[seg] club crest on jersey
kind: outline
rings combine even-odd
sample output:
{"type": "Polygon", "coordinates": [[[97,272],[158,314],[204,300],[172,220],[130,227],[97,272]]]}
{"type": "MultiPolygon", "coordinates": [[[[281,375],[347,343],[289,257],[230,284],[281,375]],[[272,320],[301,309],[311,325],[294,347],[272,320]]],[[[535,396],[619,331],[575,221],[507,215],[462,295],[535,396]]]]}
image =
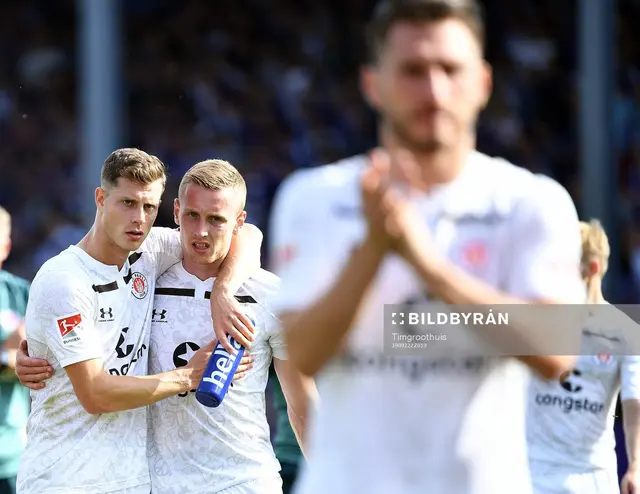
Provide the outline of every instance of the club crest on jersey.
{"type": "Polygon", "coordinates": [[[148,283],[146,277],[142,273],[138,272],[133,272],[131,279],[131,290],[133,295],[138,299],[142,299],[146,297],[148,292],[148,283]]]}
{"type": "Polygon", "coordinates": [[[480,273],[484,271],[488,265],[489,259],[488,247],[484,241],[480,240],[472,240],[474,241],[469,241],[460,246],[458,255],[461,267],[472,273],[480,273]]]}
{"type": "Polygon", "coordinates": [[[601,365],[605,365],[609,364],[612,360],[612,356],[610,354],[606,353],[600,353],[595,356],[595,360],[596,364],[601,365]]]}

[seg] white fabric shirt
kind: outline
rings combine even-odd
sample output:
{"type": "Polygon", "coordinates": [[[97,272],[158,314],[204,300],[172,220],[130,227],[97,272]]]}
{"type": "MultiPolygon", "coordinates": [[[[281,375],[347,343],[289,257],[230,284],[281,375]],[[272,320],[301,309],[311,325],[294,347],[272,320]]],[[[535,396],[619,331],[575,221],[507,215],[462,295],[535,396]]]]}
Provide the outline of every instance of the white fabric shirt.
{"type": "MultiPolygon", "coordinates": [[[[622,400],[640,399],[640,356],[628,356],[616,346],[618,324],[610,319],[605,321],[593,314],[587,321],[583,337],[583,348],[574,370],[558,381],[548,381],[534,376],[530,384],[527,414],[527,436],[533,477],[537,476],[548,470],[547,464],[566,468],[568,472],[583,473],[601,469],[609,470],[617,475],[617,463],[614,430],[616,399],[619,393],[622,400]],[[594,354],[594,348],[601,347],[606,338],[612,345],[613,354],[605,353],[594,354]]],[[[620,313],[622,318],[631,320],[620,313]]]]}
{"type": "MultiPolygon", "coordinates": [[[[404,493],[525,494],[531,491],[525,443],[526,384],[530,373],[524,365],[512,359],[483,360],[475,358],[484,344],[471,329],[461,337],[457,354],[433,358],[396,358],[383,350],[384,305],[424,298],[424,284],[397,255],[387,255],[358,318],[347,337],[348,353],[329,362],[316,377],[320,400],[310,433],[309,461],[297,487],[297,494],[404,493]]],[[[584,300],[584,289],[579,275],[580,241],[578,216],[570,196],[558,183],[505,162],[473,152],[458,179],[416,199],[416,207],[432,233],[437,248],[454,263],[494,287],[527,299],[543,298],[575,303],[584,300]]],[[[356,157],[328,166],[296,172],[282,186],[276,199],[271,229],[278,272],[283,284],[277,304],[279,313],[303,309],[316,300],[335,281],[354,247],[365,237],[366,225],[361,213],[360,175],[365,165],[364,157],[356,157]]]]}
{"type": "Polygon", "coordinates": [[[146,453],[147,419],[145,408],[113,413],[92,415],[86,412],[74,392],[72,384],[63,368],[76,363],[97,358],[104,360],[106,371],[113,375],[146,375],[153,294],[157,275],[182,258],[178,232],[169,229],[153,228],[140,249],[129,256],[122,269],[100,263],[77,246],[72,246],[45,263],[37,273],[31,287],[26,316],[26,331],[30,356],[47,360],[55,371],[43,390],[31,391],[32,407],[27,426],[27,445],[19,467],[17,491],[22,494],[34,493],[84,493],[126,492],[150,483],[146,453]]]}
{"type": "MultiPolygon", "coordinates": [[[[215,493],[234,485],[258,479],[277,478],[280,467],[271,445],[269,427],[266,416],[265,391],[272,357],[284,360],[286,356],[284,339],[269,302],[279,285],[279,278],[262,269],[256,276],[247,281],[236,295],[246,314],[255,321],[256,337],[250,350],[254,358],[253,367],[246,377],[233,383],[219,407],[209,409],[198,402],[193,391],[158,402],[150,407],[149,461],[154,494],[215,493]]],[[[197,349],[211,342],[215,335],[211,327],[210,294],[215,279],[203,281],[187,272],[181,263],[172,267],[157,281],[151,336],[150,373],[166,372],[185,365],[197,349]]]]}

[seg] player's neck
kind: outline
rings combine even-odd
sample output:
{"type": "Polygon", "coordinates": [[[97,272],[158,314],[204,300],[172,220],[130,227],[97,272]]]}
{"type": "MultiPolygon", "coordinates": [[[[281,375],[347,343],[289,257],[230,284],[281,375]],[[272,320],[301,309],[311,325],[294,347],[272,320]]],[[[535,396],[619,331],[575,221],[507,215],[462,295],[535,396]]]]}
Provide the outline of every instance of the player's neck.
{"type": "Polygon", "coordinates": [[[587,287],[587,299],[588,303],[593,304],[600,304],[604,302],[604,297],[602,291],[602,285],[601,280],[597,279],[593,279],[588,282],[587,287]]]}
{"type": "MultiPolygon", "coordinates": [[[[445,148],[432,152],[422,152],[411,149],[408,150],[412,152],[421,171],[421,180],[420,189],[427,192],[435,186],[448,183],[454,181],[458,176],[462,170],[470,154],[475,147],[475,136],[470,133],[467,137],[456,146],[449,148],[445,148]]],[[[381,135],[381,142],[384,147],[391,150],[401,148],[402,144],[389,132],[382,130],[381,135]]]]}
{"type": "Polygon", "coordinates": [[[94,225],[84,238],[76,245],[85,251],[90,256],[96,260],[106,265],[114,265],[121,270],[129,254],[130,253],[121,249],[110,240],[94,225]]]}
{"type": "Polygon", "coordinates": [[[209,264],[200,264],[193,262],[186,258],[183,261],[183,268],[190,274],[198,278],[199,280],[204,281],[208,280],[208,279],[217,277],[220,267],[224,259],[220,259],[209,264]]]}

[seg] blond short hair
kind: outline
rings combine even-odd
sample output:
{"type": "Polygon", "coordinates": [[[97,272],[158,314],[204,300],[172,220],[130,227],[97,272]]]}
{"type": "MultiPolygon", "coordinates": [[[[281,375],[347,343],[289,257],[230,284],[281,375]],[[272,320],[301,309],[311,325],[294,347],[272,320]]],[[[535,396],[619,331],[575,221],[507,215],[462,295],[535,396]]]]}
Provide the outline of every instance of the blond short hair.
{"type": "Polygon", "coordinates": [[[10,237],[11,231],[11,217],[9,213],[4,208],[0,206],[0,239],[3,237],[10,237]]]}
{"type": "Polygon", "coordinates": [[[582,264],[586,265],[589,261],[594,260],[600,262],[602,270],[602,277],[606,273],[608,266],[608,262],[610,255],[610,245],[606,234],[601,224],[598,220],[594,219],[589,222],[580,222],[580,226],[582,243],[582,264]]]}
{"type": "Polygon", "coordinates": [[[179,197],[182,197],[186,188],[189,184],[194,184],[209,190],[219,190],[229,188],[237,189],[241,197],[241,211],[245,207],[247,191],[246,184],[244,179],[237,169],[228,162],[220,159],[210,159],[198,163],[191,167],[185,174],[181,181],[179,188],[179,197]]]}

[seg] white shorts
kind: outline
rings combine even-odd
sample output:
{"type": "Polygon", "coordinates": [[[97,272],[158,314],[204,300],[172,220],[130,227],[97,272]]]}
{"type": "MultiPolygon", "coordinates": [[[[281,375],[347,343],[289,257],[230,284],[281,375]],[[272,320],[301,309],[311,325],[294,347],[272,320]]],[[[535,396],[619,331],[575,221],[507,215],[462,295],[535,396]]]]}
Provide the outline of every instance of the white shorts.
{"type": "Polygon", "coordinates": [[[216,494],[282,494],[282,480],[280,476],[261,479],[257,479],[232,486],[226,489],[220,491],[216,494]]]}
{"type": "Polygon", "coordinates": [[[596,470],[584,472],[577,472],[566,467],[550,464],[536,463],[532,463],[531,468],[531,474],[533,485],[534,494],[619,494],[620,490],[618,480],[618,476],[616,470],[596,470]]]}

